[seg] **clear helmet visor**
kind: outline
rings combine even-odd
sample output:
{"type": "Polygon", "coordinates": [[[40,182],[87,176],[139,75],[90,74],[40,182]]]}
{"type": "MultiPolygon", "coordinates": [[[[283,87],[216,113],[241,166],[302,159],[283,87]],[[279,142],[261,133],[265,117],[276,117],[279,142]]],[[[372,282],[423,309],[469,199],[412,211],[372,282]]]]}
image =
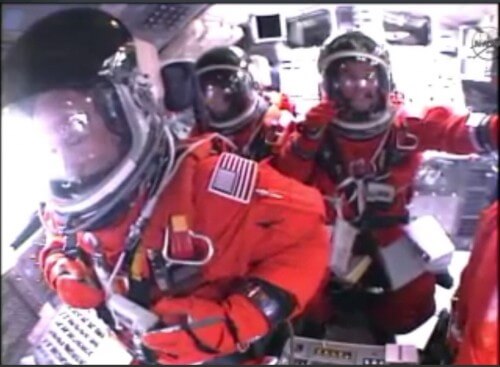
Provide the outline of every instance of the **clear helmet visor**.
{"type": "Polygon", "coordinates": [[[374,59],[353,56],[341,58],[332,61],[326,69],[323,75],[323,86],[328,98],[334,102],[338,110],[338,118],[343,121],[350,123],[360,122],[364,123],[377,120],[388,110],[388,100],[391,84],[386,65],[374,59]]]}
{"type": "Polygon", "coordinates": [[[211,67],[201,70],[198,74],[198,81],[203,103],[212,121],[222,123],[230,121],[239,117],[251,108],[255,101],[255,97],[253,89],[253,82],[249,73],[241,69],[222,66],[220,67],[211,67]]]}
{"type": "Polygon", "coordinates": [[[165,106],[168,111],[180,113],[193,107],[195,103],[195,93],[196,93],[194,80],[195,78],[195,64],[191,61],[176,61],[163,66],[161,70],[161,75],[165,91],[164,102],[165,106]]]}
{"type": "Polygon", "coordinates": [[[113,98],[111,90],[103,91],[96,88],[88,89],[71,89],[67,88],[48,91],[34,95],[28,99],[9,107],[11,115],[23,117],[19,120],[27,126],[23,130],[23,139],[31,142],[30,151],[33,156],[33,163],[42,167],[44,174],[42,179],[46,181],[51,197],[61,205],[74,203],[83,200],[109,180],[113,173],[122,163],[130,151],[132,142],[131,133],[126,123],[117,124],[124,114],[115,107],[111,111],[105,107],[111,104],[103,102],[103,97],[113,98]]]}

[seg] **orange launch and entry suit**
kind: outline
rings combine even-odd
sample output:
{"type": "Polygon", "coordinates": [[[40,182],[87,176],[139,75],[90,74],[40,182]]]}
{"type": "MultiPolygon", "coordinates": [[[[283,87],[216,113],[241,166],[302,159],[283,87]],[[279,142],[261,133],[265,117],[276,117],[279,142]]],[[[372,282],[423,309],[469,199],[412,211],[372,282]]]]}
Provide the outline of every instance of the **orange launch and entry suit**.
{"type": "MultiPolygon", "coordinates": [[[[172,241],[172,252],[187,233],[191,234],[195,247],[179,247],[176,257],[190,258],[190,252],[213,250],[213,257],[203,266],[196,282],[185,287],[178,296],[162,292],[155,286],[149,294],[149,307],[167,323],[171,315],[186,314],[194,321],[220,316],[222,321],[187,332],[183,330],[169,333],[147,333],[143,338],[144,345],[154,352],[159,363],[182,364],[199,362],[235,352],[237,348],[267,334],[277,323],[301,312],[317,290],[329,256],[327,235],[324,225],[324,210],[319,192],[280,174],[265,163],[257,163],[229,153],[214,156],[212,143],[204,143],[183,160],[173,180],[163,192],[142,238],[132,266],[132,279],[152,279],[152,269],[146,258],[146,250],[162,251],[165,242],[172,241]],[[180,238],[165,234],[168,228],[172,234],[176,231],[175,221],[180,238]]],[[[75,307],[95,308],[103,301],[102,291],[67,275],[73,272],[82,280],[84,272],[88,277],[94,277],[82,263],[68,260],[61,251],[62,241],[56,237],[48,242],[41,256],[41,264],[48,282],[65,302],[75,307]]],[[[134,201],[129,212],[114,226],[91,233],[91,237],[101,245],[106,263],[113,267],[122,252],[127,230],[138,214],[138,203],[134,201]]],[[[79,246],[89,258],[94,251],[86,234],[80,232],[77,237],[79,246]]]]}
{"type": "Polygon", "coordinates": [[[237,147],[238,151],[242,152],[243,155],[253,159],[260,160],[272,154],[278,153],[284,142],[288,133],[290,132],[294,122],[294,118],[288,109],[281,108],[281,106],[272,103],[261,118],[261,119],[236,132],[231,138],[237,147]]]}
{"type": "Polygon", "coordinates": [[[453,309],[454,315],[451,336],[458,348],[454,364],[461,365],[499,365],[498,345],[499,341],[498,328],[498,200],[483,212],[476,234],[470,260],[462,275],[461,282],[457,294],[458,299],[453,309]]]}
{"type": "MultiPolygon", "coordinates": [[[[274,165],[283,173],[318,188],[325,197],[330,224],[334,224],[337,217],[334,202],[340,198],[342,203],[340,212],[348,221],[356,218],[360,211],[359,205],[366,205],[364,213],[370,215],[364,224],[377,245],[382,247],[390,245],[402,235],[402,227],[408,220],[407,204],[411,201],[413,180],[420,163],[420,152],[427,150],[440,150],[457,154],[477,153],[488,150],[494,150],[498,145],[498,116],[475,115],[457,115],[445,107],[428,108],[421,116],[414,117],[401,110],[396,116],[393,125],[385,132],[373,138],[362,140],[352,140],[335,133],[335,125],[330,123],[335,115],[335,108],[328,102],[322,102],[308,113],[304,122],[285,145],[279,157],[273,159],[274,165]],[[391,195],[390,203],[363,200],[367,193],[367,182],[373,182],[391,195]],[[307,131],[317,131],[323,129],[323,133],[313,139],[307,131]]],[[[434,298],[435,278],[433,274],[425,273],[401,288],[373,297],[373,302],[365,308],[373,323],[382,330],[391,333],[406,333],[419,326],[433,314],[435,309],[434,298]]]]}
{"type": "MultiPolygon", "coordinates": [[[[220,133],[230,139],[235,146],[236,152],[241,155],[248,158],[259,161],[271,155],[278,153],[287,138],[288,134],[292,131],[294,123],[294,117],[291,110],[293,106],[286,95],[280,93],[281,99],[274,101],[268,101],[262,98],[262,113],[258,114],[253,120],[247,123],[241,128],[231,133],[221,132],[220,133]]],[[[210,133],[213,129],[196,126],[191,135],[193,137],[205,133],[210,133]]]]}

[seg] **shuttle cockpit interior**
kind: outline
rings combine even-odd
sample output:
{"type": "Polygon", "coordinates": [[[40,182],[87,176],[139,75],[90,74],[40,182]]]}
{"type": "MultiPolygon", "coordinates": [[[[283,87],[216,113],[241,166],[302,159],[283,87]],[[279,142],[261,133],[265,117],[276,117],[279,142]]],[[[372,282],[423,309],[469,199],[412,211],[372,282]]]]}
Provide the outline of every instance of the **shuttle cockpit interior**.
{"type": "MultiPolygon", "coordinates": [[[[268,4],[138,3],[134,4],[2,3],[2,176],[2,253],[2,365],[131,364],[313,364],[336,365],[386,364],[452,364],[469,360],[461,358],[460,343],[449,347],[457,297],[476,297],[458,290],[470,260],[480,258],[477,242],[485,211],[498,199],[498,140],[475,152],[469,152],[467,137],[448,138],[461,132],[460,122],[483,116],[467,129],[482,128],[471,145],[497,131],[498,95],[498,4],[268,4]],[[261,170],[272,181],[277,174],[287,176],[282,155],[297,148],[295,137],[304,135],[312,147],[318,133],[329,129],[319,126],[327,99],[338,112],[338,130],[347,143],[314,155],[315,171],[331,166],[334,173],[298,181],[323,199],[325,219],[329,250],[323,285],[328,295],[317,302],[310,294],[305,301],[291,290],[307,293],[306,279],[282,280],[265,266],[265,258],[277,255],[269,249],[252,257],[253,248],[241,250],[235,259],[252,258],[237,274],[238,281],[254,266],[260,270],[253,273],[269,276],[245,295],[251,302],[225,298],[227,284],[216,290],[225,296],[215,303],[226,311],[203,319],[211,306],[192,306],[195,311],[170,329],[185,331],[177,346],[163,355],[141,339],[144,334],[159,334],[151,328],[159,321],[152,309],[123,298],[108,296],[114,286],[100,280],[110,312],[94,307],[74,307],[62,298],[45,264],[53,253],[43,251],[49,239],[45,197],[53,197],[53,187],[46,189],[47,163],[35,153],[47,147],[31,130],[32,116],[21,116],[7,99],[18,92],[8,81],[16,66],[15,58],[33,27],[62,12],[76,9],[99,10],[127,28],[137,44],[149,44],[150,48],[137,48],[139,64],[156,65],[147,82],[158,105],[149,112],[160,116],[161,126],[170,159],[163,167],[174,177],[185,171],[179,162],[187,156],[197,135],[214,135],[218,145],[237,153],[223,153],[206,188],[211,198],[235,199],[239,208],[253,205],[252,194],[271,207],[285,195],[286,185],[275,191],[262,186],[256,167],[271,165],[274,171],[261,170]],[[385,115],[377,109],[365,115],[364,107],[383,88],[398,116],[407,135],[401,145],[395,132],[396,150],[389,149],[391,133],[378,146],[389,159],[403,151],[402,160],[421,142],[432,149],[423,148],[420,157],[408,161],[415,173],[407,174],[398,163],[380,163],[388,176],[374,176],[362,192],[355,162],[344,167],[335,160],[358,155],[362,144],[385,115]],[[360,210],[363,196],[366,206],[385,213],[403,190],[409,191],[403,206],[408,212],[403,228],[406,242],[392,239],[375,252],[340,259],[342,250],[354,253],[361,233],[379,224],[365,220],[357,233],[350,230],[352,246],[339,234],[348,217],[328,191],[330,187],[340,188],[346,184],[350,204],[360,210]],[[432,310],[410,327],[386,328],[416,293],[377,303],[365,314],[352,304],[368,304],[387,293],[399,291],[425,274],[432,274],[432,310]],[[209,338],[239,338],[247,328],[242,320],[266,316],[270,329],[263,335],[248,335],[249,342],[222,343],[215,348],[209,338]],[[281,302],[302,305],[273,324],[281,302]],[[232,320],[223,332],[209,324],[221,314],[232,320]],[[134,326],[126,343],[122,341],[123,327],[117,327],[119,317],[134,326]],[[412,131],[412,117],[426,115],[423,129],[412,131]],[[388,187],[383,180],[401,179],[407,180],[401,187],[388,187]],[[356,99],[354,90],[371,87],[364,97],[356,99]],[[432,131],[437,120],[450,124],[446,129],[432,131]],[[384,275],[373,269],[374,258],[384,266],[384,275]],[[360,82],[356,79],[364,70],[360,64],[372,67],[360,82]],[[247,360],[250,351],[259,355],[257,362],[247,360]],[[193,356],[186,351],[196,347],[204,351],[193,356]],[[352,175],[346,180],[338,179],[346,169],[352,175]],[[364,112],[349,114],[345,110],[357,107],[364,112]],[[254,130],[240,135],[240,125],[254,130]],[[242,306],[241,317],[230,314],[242,306]],[[369,277],[384,279],[371,284],[369,277]],[[360,123],[360,116],[374,118],[360,123]],[[312,132],[304,133],[312,120],[312,132]],[[192,341],[181,346],[184,336],[192,341]],[[114,317],[116,330],[108,324],[114,317]],[[428,113],[436,105],[442,110],[428,113]]],[[[210,243],[202,261],[174,260],[180,270],[167,276],[168,283],[193,277],[190,268],[201,269],[208,282],[233,282],[231,270],[214,270],[226,248],[215,243],[252,234],[242,227],[247,217],[234,213],[232,228],[198,234],[177,214],[164,234],[177,240],[210,243]]],[[[193,212],[216,229],[215,219],[234,212],[223,206],[210,208],[214,218],[205,218],[206,207],[193,212]]],[[[90,115],[81,111],[73,121],[76,140],[90,136],[74,125],[93,127],[90,115]]],[[[271,243],[295,239],[295,228],[273,235],[271,243]]],[[[148,251],[149,274],[165,270],[148,251]]],[[[260,218],[258,226],[268,230],[284,219],[260,218]]],[[[203,283],[187,304],[192,305],[209,293],[203,283]]],[[[156,279],[155,286],[174,300],[179,295],[156,279]]],[[[498,323],[495,315],[496,340],[488,342],[498,361],[498,323]]],[[[292,190],[289,206],[310,203],[304,197],[296,198],[292,190]]],[[[184,185],[185,190],[201,187],[202,176],[184,185]]],[[[166,238],[161,261],[171,261],[166,238]]],[[[144,190],[166,190],[161,180],[144,190]]],[[[110,94],[111,103],[127,99],[119,93],[110,94]]],[[[376,172],[380,160],[374,152],[370,163],[376,172]]],[[[56,65],[39,80],[58,74],[56,65]]],[[[380,238],[390,238],[389,230],[382,225],[380,238]]],[[[295,215],[295,209],[284,208],[279,215],[295,215]]],[[[193,206],[214,202],[196,197],[193,206]]],[[[362,238],[367,243],[379,240],[378,234],[362,238]]],[[[482,272],[493,272],[498,290],[497,270],[480,268],[482,272]]],[[[29,112],[42,108],[30,99],[29,112]]],[[[139,167],[139,158],[133,158],[130,171],[139,167]]],[[[309,159],[301,146],[300,162],[309,159]]],[[[69,163],[61,159],[54,171],[69,163]]],[[[290,261],[277,257],[274,264],[290,261]]],[[[64,54],[46,60],[65,59],[64,54]]],[[[67,102],[77,104],[76,97],[67,102]]]]}

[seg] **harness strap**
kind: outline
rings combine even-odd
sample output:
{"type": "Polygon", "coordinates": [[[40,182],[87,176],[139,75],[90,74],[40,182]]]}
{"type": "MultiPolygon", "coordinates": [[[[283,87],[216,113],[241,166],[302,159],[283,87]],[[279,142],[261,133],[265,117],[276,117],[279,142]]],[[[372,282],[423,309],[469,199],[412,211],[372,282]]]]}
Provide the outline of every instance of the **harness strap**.
{"type": "MultiPolygon", "coordinates": [[[[342,156],[339,146],[335,142],[334,132],[329,128],[326,132],[326,140],[328,143],[324,146],[317,159],[317,164],[326,171],[332,181],[337,182],[344,192],[344,196],[349,199],[349,203],[359,195],[359,182],[363,181],[366,178],[371,178],[379,181],[385,179],[390,173],[391,168],[401,163],[408,153],[397,148],[397,140],[398,128],[392,128],[387,134],[384,143],[375,154],[373,161],[372,170],[368,175],[366,172],[366,162],[345,162],[342,156]]],[[[370,211],[372,215],[376,213],[375,207],[376,203],[368,202],[362,205],[363,212],[370,211]],[[373,210],[369,210],[370,206],[373,210]]],[[[400,220],[404,221],[404,218],[396,219],[396,223],[400,220]]],[[[381,225],[384,226],[384,220],[380,220],[381,225]]]]}
{"type": "Polygon", "coordinates": [[[65,243],[63,247],[63,251],[65,255],[69,258],[74,260],[75,259],[79,256],[80,252],[79,247],[78,249],[77,237],[76,233],[72,233],[67,235],[65,239],[65,243]]]}

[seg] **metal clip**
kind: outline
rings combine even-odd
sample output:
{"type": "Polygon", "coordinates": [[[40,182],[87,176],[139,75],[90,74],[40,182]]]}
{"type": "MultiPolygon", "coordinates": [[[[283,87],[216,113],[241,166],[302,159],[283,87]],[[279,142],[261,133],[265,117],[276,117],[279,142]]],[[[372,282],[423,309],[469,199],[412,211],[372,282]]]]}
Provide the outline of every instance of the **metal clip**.
{"type": "Polygon", "coordinates": [[[165,261],[167,267],[175,264],[180,265],[202,266],[210,262],[215,252],[213,243],[209,237],[196,233],[191,230],[188,230],[188,235],[194,239],[197,239],[203,241],[207,244],[207,254],[205,258],[201,260],[180,260],[172,258],[169,254],[170,244],[169,230],[168,227],[165,231],[164,244],[163,243],[162,255],[165,261]]]}
{"type": "Polygon", "coordinates": [[[396,148],[403,151],[415,151],[418,146],[419,140],[417,136],[406,131],[404,134],[398,133],[396,136],[396,148]],[[402,139],[399,138],[402,137],[402,139]]]}

